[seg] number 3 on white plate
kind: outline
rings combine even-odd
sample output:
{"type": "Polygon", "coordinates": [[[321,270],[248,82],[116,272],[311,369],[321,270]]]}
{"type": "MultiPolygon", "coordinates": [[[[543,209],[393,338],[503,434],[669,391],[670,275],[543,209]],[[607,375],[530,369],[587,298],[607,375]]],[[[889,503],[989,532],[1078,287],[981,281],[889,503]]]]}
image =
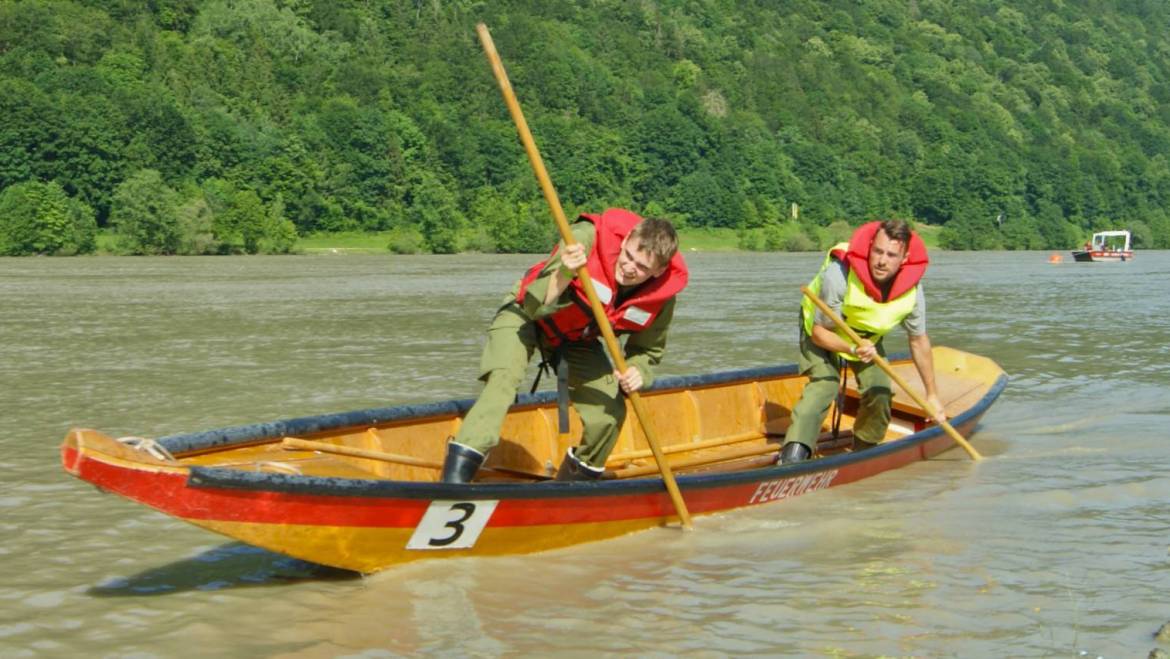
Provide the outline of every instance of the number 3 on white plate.
{"type": "Polygon", "coordinates": [[[409,550],[459,549],[473,547],[497,506],[499,500],[455,501],[436,500],[431,503],[406,546],[409,550]]]}

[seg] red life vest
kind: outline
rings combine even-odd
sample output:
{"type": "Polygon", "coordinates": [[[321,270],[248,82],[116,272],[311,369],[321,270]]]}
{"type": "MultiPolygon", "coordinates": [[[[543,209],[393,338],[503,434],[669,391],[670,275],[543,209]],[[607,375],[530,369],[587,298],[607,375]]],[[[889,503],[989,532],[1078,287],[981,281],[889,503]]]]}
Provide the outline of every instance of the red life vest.
{"type": "MultiPolygon", "coordinates": [[[[688,270],[680,252],[674,255],[662,275],[645,281],[615,306],[618,285],[615,279],[615,269],[623,241],[643,218],[625,209],[608,209],[600,215],[582,214],[577,220],[593,222],[597,234],[585,264],[597,294],[615,333],[637,332],[649,327],[667,302],[685,288],[688,278],[688,270]]],[[[569,287],[573,304],[537,321],[553,347],[564,341],[591,340],[597,333],[591,308],[579,278],[574,278],[569,287]]],[[[529,285],[537,279],[548,259],[536,264],[525,273],[516,300],[522,303],[529,285]]]]}
{"type": "Polygon", "coordinates": [[[925,272],[929,261],[925,246],[918,234],[912,231],[907,250],[907,255],[889,288],[888,295],[883,296],[881,290],[872,279],[868,262],[869,251],[874,238],[881,226],[881,222],[876,221],[863,224],[852,234],[845,254],[834,253],[833,256],[845,261],[850,270],[862,283],[868,296],[876,302],[884,303],[897,298],[914,288],[918,284],[925,272]]]}

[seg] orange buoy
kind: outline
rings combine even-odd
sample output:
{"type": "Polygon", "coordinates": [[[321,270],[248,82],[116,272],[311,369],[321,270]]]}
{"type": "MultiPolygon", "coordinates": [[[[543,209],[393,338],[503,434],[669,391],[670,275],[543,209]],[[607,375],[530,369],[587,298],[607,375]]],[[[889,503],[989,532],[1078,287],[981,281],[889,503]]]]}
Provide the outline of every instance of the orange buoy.
{"type": "Polygon", "coordinates": [[[1050,263],[1062,263],[1062,256],[1058,253],[1053,253],[1049,256],[1048,261],[1050,263]]]}

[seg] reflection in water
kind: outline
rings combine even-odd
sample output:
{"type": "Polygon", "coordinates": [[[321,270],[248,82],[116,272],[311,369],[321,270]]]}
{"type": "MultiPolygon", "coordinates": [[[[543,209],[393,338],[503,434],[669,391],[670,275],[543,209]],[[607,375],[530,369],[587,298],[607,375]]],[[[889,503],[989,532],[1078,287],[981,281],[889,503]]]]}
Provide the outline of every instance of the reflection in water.
{"type": "MultiPolygon", "coordinates": [[[[1146,656],[1166,618],[1170,478],[1164,469],[1170,371],[1169,298],[1156,286],[1170,274],[1170,252],[1143,252],[1130,264],[1048,264],[1044,253],[934,254],[926,282],[931,340],[996,358],[1013,380],[971,439],[988,459],[975,466],[959,451],[852,485],[731,513],[696,518],[695,532],[659,529],[599,543],[530,556],[428,561],[363,578],[236,544],[93,489],[62,474],[56,450],[70,425],[93,426],[117,435],[153,436],[349,409],[474,396],[481,337],[496,303],[533,256],[0,259],[0,483],[0,571],[0,654],[187,656],[194,653],[288,657],[458,655],[719,654],[990,656],[1146,656]]],[[[794,361],[798,293],[823,256],[812,254],[687,254],[694,277],[679,306],[663,374],[692,374],[794,361]]],[[[905,350],[904,338],[895,335],[890,350],[905,350]]]]}
{"type": "Polygon", "coordinates": [[[356,573],[287,557],[241,543],[230,543],[207,551],[191,558],[182,560],[126,577],[116,577],[86,590],[87,594],[97,597],[113,597],[163,595],[191,590],[210,591],[232,588],[277,585],[309,580],[323,581],[361,578],[356,573]]]}

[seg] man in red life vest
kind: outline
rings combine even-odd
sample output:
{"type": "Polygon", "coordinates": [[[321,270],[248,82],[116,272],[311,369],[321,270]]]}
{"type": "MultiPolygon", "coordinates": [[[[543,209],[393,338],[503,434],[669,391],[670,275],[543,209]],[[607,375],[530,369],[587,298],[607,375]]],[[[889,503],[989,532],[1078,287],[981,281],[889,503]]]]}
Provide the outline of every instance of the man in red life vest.
{"type": "Polygon", "coordinates": [[[926,332],[925,305],[921,282],[928,263],[925,245],[903,220],[866,223],[855,231],[849,242],[832,247],[819,272],[808,287],[864,339],[857,347],[808,298],[802,299],[799,367],[810,379],[792,412],[792,423],[787,431],[780,457],[782,463],[800,462],[811,457],[827,413],[837,393],[839,370],[852,363],[862,397],[854,427],[853,451],[863,450],[881,443],[889,424],[892,393],[889,377],[873,362],[875,355],[886,355],[880,339],[899,324],[907,331],[912,360],[926,389],[926,400],[938,410],[942,410],[935,384],[931,344],[926,332]]]}
{"type": "Polygon", "coordinates": [[[568,393],[584,425],[581,444],[568,450],[555,477],[559,480],[599,479],[625,419],[626,407],[621,392],[635,392],[653,383],[652,367],[661,361],[677,295],[686,285],[688,274],[673,226],[666,219],[642,218],[627,210],[610,209],[599,215],[581,215],[571,228],[577,243],[571,246],[558,245],[549,258],[530,268],[501,306],[491,324],[479,371],[484,388],[449,445],[440,480],[450,483],[469,483],[489,452],[500,441],[499,434],[507,409],[513,402],[534,351],[561,357],[561,368],[568,366],[568,393]],[[616,334],[628,334],[624,349],[628,369],[623,374],[616,371],[605,354],[589,303],[574,272],[585,265],[616,334]]]}

